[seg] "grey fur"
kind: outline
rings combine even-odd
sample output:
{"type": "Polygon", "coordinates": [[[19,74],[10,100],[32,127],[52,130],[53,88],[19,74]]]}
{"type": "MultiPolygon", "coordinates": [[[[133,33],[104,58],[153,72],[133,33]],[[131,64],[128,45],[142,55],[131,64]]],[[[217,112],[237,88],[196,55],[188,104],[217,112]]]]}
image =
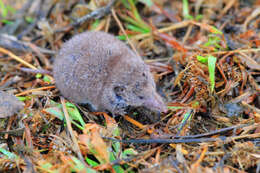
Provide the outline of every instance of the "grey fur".
{"type": "Polygon", "coordinates": [[[15,96],[3,91],[0,91],[0,118],[6,118],[11,116],[18,112],[24,107],[24,103],[18,100],[15,96]]]}
{"type": "Polygon", "coordinates": [[[132,51],[122,42],[117,39],[113,36],[104,32],[85,32],[75,36],[63,45],[56,57],[53,70],[57,88],[60,90],[61,94],[73,102],[85,104],[91,104],[94,109],[98,111],[109,111],[114,114],[124,115],[126,107],[131,106],[137,107],[144,106],[151,110],[163,112],[167,110],[160,96],[156,92],[154,81],[148,67],[141,58],[132,51]]]}

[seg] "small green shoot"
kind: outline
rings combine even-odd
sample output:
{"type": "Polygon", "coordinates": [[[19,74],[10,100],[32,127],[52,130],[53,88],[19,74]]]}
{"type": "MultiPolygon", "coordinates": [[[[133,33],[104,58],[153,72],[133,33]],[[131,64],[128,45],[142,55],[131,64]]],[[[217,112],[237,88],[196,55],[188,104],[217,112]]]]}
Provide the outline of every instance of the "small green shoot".
{"type": "MultiPolygon", "coordinates": [[[[124,173],[125,172],[123,168],[119,165],[113,165],[113,169],[114,169],[116,173],[124,173]]],[[[116,156],[119,155],[114,153],[114,152],[109,152],[109,159],[111,162],[115,160],[116,160],[116,156]]]]}
{"type": "Polygon", "coordinates": [[[188,0],[183,0],[183,17],[186,19],[193,19],[193,15],[192,17],[189,13],[189,7],[188,0]]]}
{"type": "Polygon", "coordinates": [[[121,0],[121,1],[125,8],[130,10],[131,9],[129,4],[127,0],[121,0]]]}
{"type": "Polygon", "coordinates": [[[210,55],[208,58],[208,62],[209,74],[211,86],[211,92],[215,91],[214,90],[215,84],[215,73],[216,59],[217,61],[216,57],[210,55]]]}
{"type": "Polygon", "coordinates": [[[112,166],[116,173],[125,173],[124,169],[119,165],[114,165],[112,166]]]}
{"type": "Polygon", "coordinates": [[[92,167],[98,166],[99,164],[99,163],[87,157],[86,158],[86,162],[92,167]]]}
{"type": "Polygon", "coordinates": [[[99,26],[100,22],[100,20],[98,19],[96,19],[91,26],[90,30],[94,30],[99,26]]]}
{"type": "Polygon", "coordinates": [[[215,83],[215,73],[216,59],[217,61],[216,57],[215,57],[211,55],[205,57],[201,56],[198,55],[197,58],[198,61],[202,63],[207,63],[209,72],[209,76],[211,87],[210,86],[210,91],[212,92],[214,91],[215,83]]]}
{"type": "Polygon", "coordinates": [[[4,1],[0,0],[0,6],[1,14],[3,18],[7,17],[8,13],[8,10],[6,6],[3,2],[4,1]]]}
{"type": "Polygon", "coordinates": [[[8,157],[6,158],[13,159],[14,159],[19,157],[13,153],[12,153],[8,151],[3,148],[0,148],[0,152],[6,156],[8,157]]]}
{"type": "Polygon", "coordinates": [[[38,79],[42,77],[42,74],[38,73],[34,76],[38,79]]]}
{"type": "MultiPolygon", "coordinates": [[[[71,103],[67,102],[66,105],[66,107],[68,111],[68,113],[71,119],[72,124],[73,124],[79,128],[79,129],[84,130],[85,124],[85,123],[76,106],[71,103]],[[76,121],[80,122],[80,124],[79,125],[76,121]]],[[[53,101],[51,102],[54,106],[55,107],[51,107],[44,110],[47,112],[55,116],[59,119],[63,121],[64,119],[65,121],[64,115],[62,109],[62,105],[57,103],[53,101]]]]}
{"type": "Polygon", "coordinates": [[[138,152],[131,148],[127,148],[129,149],[125,149],[123,152],[123,158],[125,159],[129,157],[129,156],[133,156],[138,154],[138,152]]]}
{"type": "Polygon", "coordinates": [[[140,15],[139,14],[139,13],[135,5],[134,0],[128,0],[129,3],[131,7],[131,11],[133,12],[135,18],[138,22],[143,23],[143,21],[140,15]]]}
{"type": "Polygon", "coordinates": [[[46,163],[41,165],[40,164],[41,169],[45,170],[47,173],[47,170],[49,170],[54,166],[50,163],[46,163]]]}
{"type": "Polygon", "coordinates": [[[214,34],[210,34],[207,42],[205,43],[204,44],[205,47],[214,46],[215,48],[215,50],[220,49],[222,49],[222,47],[219,43],[221,42],[221,39],[218,35],[214,34]]]}
{"type": "Polygon", "coordinates": [[[31,96],[26,96],[24,97],[21,96],[17,97],[19,101],[22,101],[31,100],[31,96]]]}
{"type": "Polygon", "coordinates": [[[32,23],[35,21],[33,17],[27,16],[26,15],[25,20],[26,22],[31,24],[32,23]]]}
{"type": "Polygon", "coordinates": [[[183,15],[184,19],[190,20],[194,20],[194,18],[197,22],[198,21],[203,18],[203,15],[200,14],[196,16],[195,17],[189,14],[189,4],[188,0],[184,0],[182,1],[183,3],[183,15]]]}
{"type": "Polygon", "coordinates": [[[198,21],[202,19],[203,17],[203,15],[199,14],[195,17],[196,22],[197,21],[198,21]]]}
{"type": "Polygon", "coordinates": [[[208,62],[208,58],[206,57],[205,57],[198,55],[197,58],[198,61],[202,63],[207,63],[208,62]]]}
{"type": "Polygon", "coordinates": [[[0,20],[1,23],[10,25],[14,23],[15,22],[10,21],[6,19],[1,19],[3,20],[0,20]]]}
{"type": "Polygon", "coordinates": [[[15,9],[8,5],[5,5],[3,1],[1,0],[0,1],[0,12],[3,19],[0,20],[0,22],[4,23],[5,24],[13,24],[13,22],[6,19],[10,13],[14,14],[16,11],[15,9]]]}
{"type": "Polygon", "coordinates": [[[142,23],[144,22],[139,23],[141,22],[137,21],[134,19],[128,16],[122,16],[123,19],[127,22],[135,26],[140,28],[140,30],[144,31],[141,33],[146,33],[150,32],[150,27],[145,24],[142,23]]]}
{"type": "Polygon", "coordinates": [[[183,109],[186,107],[176,106],[168,106],[168,109],[174,110],[183,109]]]}
{"type": "Polygon", "coordinates": [[[46,75],[44,75],[43,80],[44,82],[51,83],[51,79],[46,75]]]}
{"type": "Polygon", "coordinates": [[[192,117],[193,110],[191,109],[189,109],[184,115],[184,117],[179,127],[178,126],[179,133],[185,125],[188,120],[192,117]]]}
{"type": "Polygon", "coordinates": [[[147,33],[151,32],[151,29],[149,25],[144,22],[139,13],[135,5],[135,4],[134,0],[128,0],[128,4],[126,0],[122,0],[122,2],[126,7],[126,8],[130,10],[130,15],[122,14],[121,17],[124,20],[128,23],[127,28],[130,30],[137,32],[143,33],[147,33]]]}
{"type": "MultiPolygon", "coordinates": [[[[118,38],[117,39],[124,41],[126,41],[127,40],[125,35],[120,35],[116,37],[118,38]]],[[[128,37],[129,37],[129,36],[128,35],[128,37]]]]}
{"type": "Polygon", "coordinates": [[[74,163],[73,165],[76,172],[84,172],[91,173],[95,173],[97,172],[93,169],[86,167],[85,166],[80,160],[75,157],[72,157],[72,159],[74,163]]]}
{"type": "Polygon", "coordinates": [[[130,24],[128,24],[127,23],[126,28],[133,31],[143,33],[147,33],[151,31],[149,30],[148,30],[145,28],[138,27],[134,25],[130,24]]]}
{"type": "Polygon", "coordinates": [[[120,142],[113,142],[112,145],[114,151],[116,155],[120,153],[121,151],[121,147],[120,142]]]}
{"type": "Polygon", "coordinates": [[[213,34],[217,34],[222,35],[224,33],[215,27],[213,26],[211,26],[211,30],[210,30],[213,34]]]}
{"type": "Polygon", "coordinates": [[[81,115],[80,114],[78,109],[74,104],[67,102],[66,105],[66,107],[70,116],[73,120],[79,121],[82,127],[83,126],[84,128],[85,124],[85,123],[81,115]]]}

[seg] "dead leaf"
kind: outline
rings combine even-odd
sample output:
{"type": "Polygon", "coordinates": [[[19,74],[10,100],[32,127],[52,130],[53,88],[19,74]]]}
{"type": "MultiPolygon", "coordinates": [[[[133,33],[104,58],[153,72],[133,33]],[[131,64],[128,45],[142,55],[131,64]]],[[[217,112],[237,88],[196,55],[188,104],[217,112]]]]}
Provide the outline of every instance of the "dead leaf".
{"type": "Polygon", "coordinates": [[[80,135],[79,136],[80,142],[86,146],[91,153],[92,154],[98,159],[101,164],[109,163],[109,157],[108,148],[106,144],[99,133],[101,129],[100,128],[97,124],[86,124],[86,127],[84,131],[84,134],[80,135]]]}

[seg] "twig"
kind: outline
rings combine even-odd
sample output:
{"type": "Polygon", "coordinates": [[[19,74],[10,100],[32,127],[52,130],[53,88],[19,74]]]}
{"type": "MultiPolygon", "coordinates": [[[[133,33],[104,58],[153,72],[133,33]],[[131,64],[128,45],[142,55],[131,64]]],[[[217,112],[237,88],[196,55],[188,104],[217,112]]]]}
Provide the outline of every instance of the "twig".
{"type": "Polygon", "coordinates": [[[124,119],[133,124],[141,129],[143,129],[147,127],[147,126],[144,125],[137,121],[133,119],[127,115],[123,116],[124,118],[124,119]]]}
{"type": "MultiPolygon", "coordinates": [[[[187,20],[188,21],[184,21],[177,23],[176,23],[168,27],[163,28],[159,29],[158,28],[158,32],[162,33],[167,32],[178,29],[186,27],[190,24],[191,24],[191,21],[187,20]]],[[[131,37],[134,39],[138,40],[148,37],[152,35],[152,33],[145,33],[143,34],[139,34],[135,36],[131,37]]]]}
{"type": "Polygon", "coordinates": [[[5,49],[0,47],[0,52],[8,55],[12,58],[26,66],[31,68],[34,69],[38,69],[36,67],[25,61],[19,57],[15,55],[11,52],[5,49]]]}
{"type": "Polygon", "coordinates": [[[249,109],[250,109],[258,113],[259,115],[260,113],[260,109],[259,109],[256,107],[249,104],[244,101],[240,102],[242,103],[242,105],[249,109]]]}
{"type": "Polygon", "coordinates": [[[221,136],[217,138],[203,138],[179,139],[133,139],[121,140],[113,138],[107,137],[102,137],[105,139],[118,142],[127,143],[145,144],[151,144],[155,143],[160,144],[180,143],[194,143],[211,142],[223,142],[228,143],[231,141],[237,140],[245,138],[258,138],[260,137],[260,133],[256,133],[254,134],[238,136],[234,136],[230,137],[221,136]]]}
{"type": "MultiPolygon", "coordinates": [[[[174,143],[195,143],[208,142],[225,141],[223,142],[231,141],[237,139],[247,138],[251,137],[255,137],[260,136],[260,133],[251,135],[247,135],[228,137],[222,136],[218,138],[198,138],[198,137],[215,135],[216,134],[231,130],[236,128],[240,128],[245,127],[250,125],[247,124],[243,124],[245,125],[240,125],[226,128],[212,132],[198,135],[186,136],[175,136],[175,139],[133,139],[121,140],[113,138],[106,137],[102,137],[105,139],[119,142],[126,143],[150,144],[155,143],[165,144],[174,143]]],[[[258,124],[253,124],[257,127],[258,124]]]]}
{"type": "Polygon", "coordinates": [[[178,136],[181,132],[183,128],[186,124],[188,120],[189,120],[193,113],[193,110],[188,110],[189,112],[188,111],[188,116],[183,118],[185,118],[185,119],[180,125],[178,128],[178,133],[177,134],[178,136]]]}
{"type": "Polygon", "coordinates": [[[112,11],[112,14],[118,25],[120,29],[126,37],[126,38],[132,49],[137,54],[135,55],[139,55],[139,54],[134,46],[130,40],[127,34],[126,33],[124,28],[122,24],[118,18],[114,10],[115,9],[110,10],[112,11]]]}
{"type": "Polygon", "coordinates": [[[18,129],[11,130],[5,131],[0,131],[0,135],[8,134],[9,135],[20,137],[22,137],[24,132],[25,128],[20,128],[18,129]]]}
{"type": "Polygon", "coordinates": [[[70,119],[65,105],[65,101],[63,97],[61,97],[61,101],[64,114],[64,115],[66,122],[68,130],[70,134],[70,136],[74,145],[73,149],[74,149],[76,154],[77,154],[78,157],[85,166],[86,168],[87,166],[81,153],[77,140],[73,132],[73,129],[72,128],[70,119]]]}
{"type": "MultiPolygon", "coordinates": [[[[36,52],[30,46],[31,43],[29,43],[18,40],[17,39],[15,36],[4,34],[0,34],[0,47],[1,47],[14,51],[26,52],[30,51],[31,52],[36,52]]],[[[40,52],[46,54],[53,55],[57,52],[50,50],[46,49],[35,46],[40,52]]]]}
{"type": "Polygon", "coordinates": [[[185,139],[186,138],[197,138],[201,137],[212,136],[214,135],[223,133],[231,130],[245,127],[250,126],[249,124],[241,124],[243,125],[238,125],[234,126],[221,129],[206,133],[196,135],[184,136],[176,136],[173,138],[181,138],[185,139]]]}
{"type": "Polygon", "coordinates": [[[198,138],[192,139],[133,139],[121,140],[109,137],[102,137],[105,139],[118,142],[126,143],[130,143],[145,144],[151,144],[156,143],[161,144],[178,143],[196,143],[207,142],[211,142],[222,141],[222,139],[218,138],[202,138],[196,139],[198,138]]]}
{"type": "Polygon", "coordinates": [[[248,16],[245,21],[243,25],[243,28],[244,32],[247,31],[247,26],[251,20],[252,20],[258,16],[260,15],[260,7],[258,7],[255,9],[254,10],[251,14],[251,15],[248,16]]]}
{"type": "Polygon", "coordinates": [[[211,55],[220,55],[229,53],[230,54],[238,53],[243,52],[249,53],[252,52],[259,52],[260,50],[260,48],[253,48],[249,49],[238,49],[230,51],[225,51],[211,52],[204,55],[202,56],[211,55]]]}
{"type": "Polygon", "coordinates": [[[48,86],[34,89],[28,90],[15,95],[16,96],[20,96],[28,94],[32,92],[44,90],[55,88],[55,87],[53,84],[52,86],[48,86]]]}
{"type": "Polygon", "coordinates": [[[228,11],[237,1],[238,0],[230,0],[226,5],[224,9],[222,10],[218,16],[218,19],[224,18],[223,17],[228,11]]]}
{"type": "Polygon", "coordinates": [[[41,69],[34,69],[21,67],[20,70],[24,72],[31,73],[33,73],[38,74],[36,73],[45,74],[52,75],[52,72],[47,70],[41,69]]]}
{"type": "Polygon", "coordinates": [[[63,32],[71,29],[75,27],[77,27],[81,25],[87,21],[91,19],[99,19],[103,17],[109,13],[112,7],[115,3],[118,0],[111,0],[107,5],[107,6],[100,8],[80,18],[76,20],[77,21],[63,28],[57,30],[54,32],[63,32]]]}

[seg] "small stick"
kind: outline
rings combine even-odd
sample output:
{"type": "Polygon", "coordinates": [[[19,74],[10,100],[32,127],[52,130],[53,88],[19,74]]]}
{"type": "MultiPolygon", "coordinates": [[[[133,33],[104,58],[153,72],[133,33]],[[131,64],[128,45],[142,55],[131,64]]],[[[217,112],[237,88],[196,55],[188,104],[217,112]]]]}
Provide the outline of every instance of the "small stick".
{"type": "Polygon", "coordinates": [[[111,0],[107,5],[107,6],[100,8],[80,18],[76,20],[77,21],[63,28],[57,30],[54,32],[63,32],[71,29],[75,27],[77,27],[81,25],[87,21],[91,19],[99,19],[103,17],[108,14],[111,10],[112,6],[114,5],[117,0],[111,0]]]}
{"type": "Polygon", "coordinates": [[[61,101],[64,114],[65,120],[66,120],[67,128],[70,134],[70,136],[74,145],[73,149],[75,150],[74,152],[76,153],[78,157],[84,165],[86,168],[87,166],[81,153],[77,140],[73,132],[72,125],[71,127],[71,122],[69,117],[68,112],[65,105],[65,101],[63,97],[61,97],[61,101]]]}
{"type": "Polygon", "coordinates": [[[39,73],[42,74],[53,75],[52,72],[44,69],[33,69],[21,67],[20,70],[24,72],[31,73],[35,73],[35,74],[39,73]]]}
{"type": "Polygon", "coordinates": [[[179,143],[195,143],[210,142],[223,141],[219,138],[206,138],[184,139],[134,139],[120,140],[115,138],[107,137],[102,137],[105,139],[118,142],[127,143],[145,144],[151,144],[155,143],[162,144],[179,143]]]}
{"type": "Polygon", "coordinates": [[[15,51],[26,52],[34,52],[38,53],[34,50],[37,49],[41,52],[41,53],[50,55],[54,55],[56,52],[54,51],[39,47],[34,45],[35,49],[34,49],[31,48],[33,44],[31,43],[22,41],[17,39],[15,36],[6,34],[0,34],[0,47],[4,47],[3,48],[15,51]]]}
{"type": "MultiPolygon", "coordinates": [[[[156,139],[133,139],[121,140],[114,138],[106,137],[102,137],[105,139],[120,142],[125,143],[129,143],[148,144],[157,143],[161,144],[178,143],[192,143],[211,142],[222,141],[226,142],[227,141],[231,141],[235,139],[239,139],[249,137],[247,138],[251,137],[251,138],[260,136],[260,133],[251,135],[247,135],[231,137],[227,137],[223,136],[218,138],[197,138],[199,137],[210,136],[225,132],[236,128],[240,128],[248,126],[251,126],[248,124],[242,124],[244,125],[239,125],[222,129],[207,133],[189,136],[175,136],[175,139],[160,139],[162,138],[156,139]]],[[[252,125],[257,127],[257,124],[254,124],[252,125]]]]}
{"type": "Polygon", "coordinates": [[[0,131],[0,135],[8,134],[9,135],[20,137],[22,137],[24,132],[25,128],[19,128],[17,129],[5,131],[0,131]]]}
{"type": "Polygon", "coordinates": [[[133,124],[141,129],[146,129],[144,128],[148,127],[135,120],[126,115],[122,116],[124,117],[124,119],[133,124]]]}
{"type": "Polygon", "coordinates": [[[44,90],[56,88],[55,87],[53,84],[52,86],[48,86],[39,88],[33,89],[28,90],[15,95],[16,96],[20,96],[28,94],[32,92],[44,90]]]}
{"type": "Polygon", "coordinates": [[[223,142],[227,143],[232,141],[241,139],[246,138],[258,138],[260,137],[260,133],[256,133],[254,134],[247,135],[235,136],[229,137],[221,136],[217,138],[195,138],[187,139],[189,138],[183,139],[134,139],[120,140],[115,138],[107,137],[102,137],[105,139],[118,142],[127,143],[146,144],[151,144],[155,143],[160,144],[181,143],[193,143],[212,142],[223,142]]]}
{"type": "MultiPolygon", "coordinates": [[[[158,32],[162,33],[167,32],[178,29],[186,27],[191,24],[191,21],[187,20],[188,21],[184,21],[177,23],[176,23],[168,27],[163,28],[159,29],[158,28],[158,32]]],[[[152,35],[151,31],[150,33],[139,34],[135,36],[132,37],[133,39],[140,40],[144,38],[149,37],[151,35],[152,35]]]]}
{"type": "Polygon", "coordinates": [[[128,42],[130,45],[132,49],[137,54],[135,55],[139,55],[140,56],[133,44],[130,40],[127,34],[126,33],[124,28],[122,24],[118,18],[114,10],[115,9],[110,10],[112,11],[112,14],[118,25],[120,29],[126,37],[128,42]]]}
{"type": "Polygon", "coordinates": [[[36,67],[25,61],[19,57],[15,55],[11,52],[5,49],[0,47],[0,52],[1,52],[8,55],[12,58],[26,66],[32,69],[38,69],[36,67]]]}

